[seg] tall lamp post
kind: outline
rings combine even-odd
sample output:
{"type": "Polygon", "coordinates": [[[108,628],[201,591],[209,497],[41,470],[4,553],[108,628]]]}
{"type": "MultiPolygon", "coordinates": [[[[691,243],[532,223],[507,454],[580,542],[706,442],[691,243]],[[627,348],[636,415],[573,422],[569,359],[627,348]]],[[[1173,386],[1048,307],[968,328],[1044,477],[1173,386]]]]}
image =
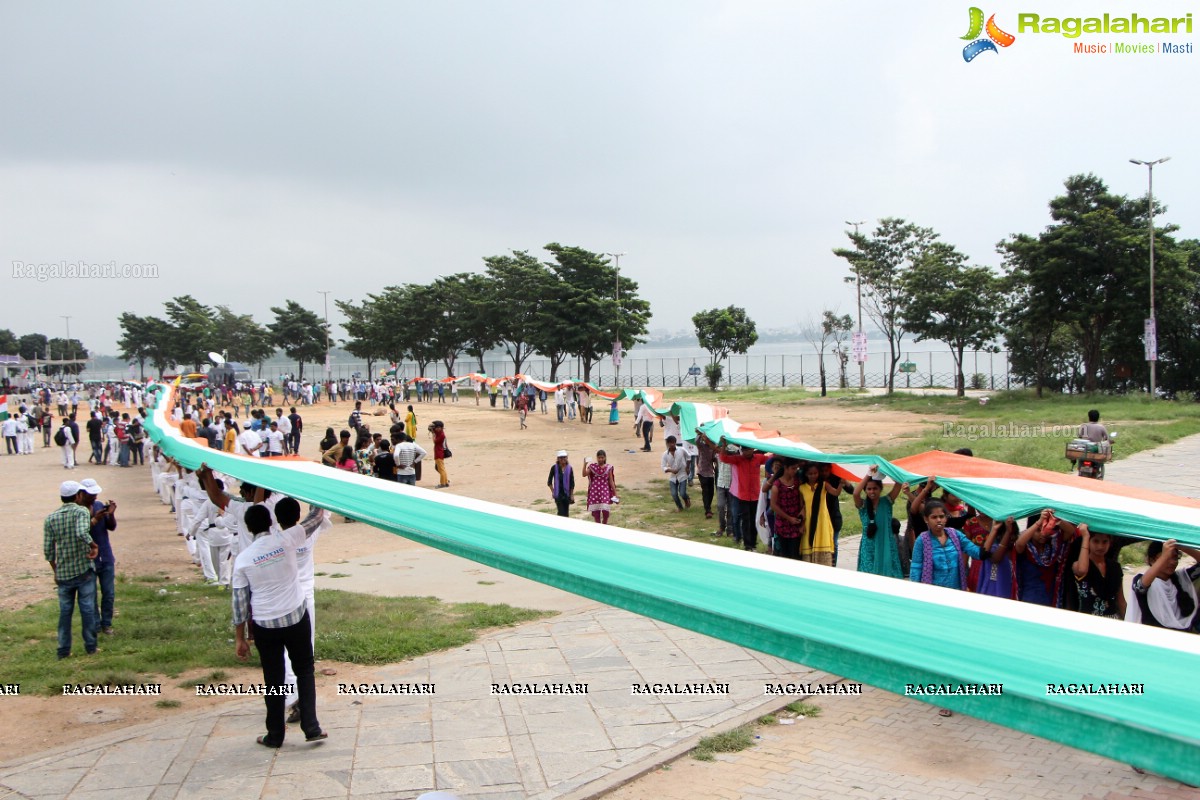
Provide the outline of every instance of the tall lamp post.
{"type": "MultiPolygon", "coordinates": [[[[68,315],[61,315],[66,324],[66,340],[65,344],[67,347],[71,347],[71,341],[69,325],[70,320],[72,317],[68,315]]],[[[62,371],[65,377],[67,367],[64,363],[62,371]]],[[[73,347],[72,348],[71,360],[74,361],[74,356],[73,347]]],[[[59,358],[65,358],[66,348],[64,346],[64,354],[59,358]]]]}
{"type": "Polygon", "coordinates": [[[616,314],[615,337],[613,348],[613,358],[615,373],[615,381],[617,389],[620,389],[621,344],[620,337],[620,330],[621,312],[619,304],[619,283],[620,279],[619,268],[619,259],[627,253],[604,253],[613,259],[616,272],[615,285],[615,298],[617,306],[616,314]]]}
{"type": "Polygon", "coordinates": [[[324,306],[325,334],[325,372],[326,380],[330,379],[331,371],[329,337],[328,308],[328,295],[332,290],[318,290],[318,293],[323,294],[324,306]]]}
{"type": "MultiPolygon", "coordinates": [[[[861,343],[863,336],[861,279],[857,265],[855,268],[857,299],[857,331],[858,337],[861,343]]],[[[865,351],[863,355],[858,357],[860,376],[860,390],[865,390],[865,351]]],[[[856,222],[846,221],[845,224],[853,226],[856,238],[858,235],[860,225],[865,224],[865,220],[856,222]]]]}
{"type": "Polygon", "coordinates": [[[1150,386],[1150,399],[1157,398],[1156,389],[1157,335],[1155,304],[1154,212],[1153,197],[1153,167],[1170,160],[1170,156],[1151,161],[1130,159],[1130,163],[1148,167],[1148,191],[1149,253],[1150,298],[1149,317],[1145,325],[1145,354],[1149,364],[1150,386]]]}

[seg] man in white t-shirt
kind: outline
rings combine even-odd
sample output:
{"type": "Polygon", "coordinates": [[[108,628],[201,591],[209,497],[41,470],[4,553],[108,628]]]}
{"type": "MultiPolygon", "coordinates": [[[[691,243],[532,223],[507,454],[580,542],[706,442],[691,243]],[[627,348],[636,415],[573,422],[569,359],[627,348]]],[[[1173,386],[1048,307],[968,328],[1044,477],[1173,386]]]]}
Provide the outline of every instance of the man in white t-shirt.
{"type": "Polygon", "coordinates": [[[288,416],[284,415],[282,408],[276,408],[278,430],[283,436],[283,453],[287,453],[291,452],[290,444],[292,428],[292,424],[288,416]]]}
{"type": "Polygon", "coordinates": [[[279,429],[277,421],[272,421],[268,430],[265,435],[266,453],[267,457],[279,457],[285,455],[285,436],[279,429]]]}
{"type": "Polygon", "coordinates": [[[292,498],[284,497],[276,504],[275,516],[282,531],[271,532],[271,513],[263,506],[251,506],[245,513],[245,526],[255,538],[236,559],[232,578],[236,657],[241,660],[249,658],[250,646],[246,633],[247,623],[252,627],[254,644],[259,653],[264,681],[269,693],[265,696],[267,733],[257,738],[257,743],[274,748],[281,747],[286,734],[284,685],[285,681],[284,652],[291,658],[295,670],[301,726],[307,741],[318,741],[327,738],[317,719],[313,652],[310,620],[304,592],[299,583],[297,550],[306,543],[305,529],[299,525],[300,505],[292,498]]]}

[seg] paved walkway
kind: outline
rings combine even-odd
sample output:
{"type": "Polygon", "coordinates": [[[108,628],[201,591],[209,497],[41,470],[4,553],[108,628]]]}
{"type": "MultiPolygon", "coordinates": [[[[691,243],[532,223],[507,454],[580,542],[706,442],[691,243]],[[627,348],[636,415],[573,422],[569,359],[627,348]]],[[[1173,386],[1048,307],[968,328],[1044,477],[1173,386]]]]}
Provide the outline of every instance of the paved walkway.
{"type": "MultiPolygon", "coordinates": [[[[0,766],[0,799],[153,800],[215,798],[372,798],[398,800],[436,789],[454,791],[464,798],[596,798],[688,751],[701,735],[730,728],[781,707],[787,699],[763,696],[765,682],[827,682],[837,678],[636,615],[581,600],[566,599],[562,616],[494,633],[468,646],[371,671],[371,681],[390,684],[434,683],[436,695],[338,696],[337,677],[319,677],[320,717],[331,738],[321,745],[304,745],[296,732],[279,752],[255,746],[252,738],[263,731],[263,703],[255,698],[81,741],[76,745],[0,766]],[[631,694],[633,683],[729,684],[729,694],[675,697],[631,694]],[[492,684],[588,684],[587,695],[496,696],[492,684]]],[[[619,798],[753,798],[832,797],[1039,798],[1200,797],[1200,793],[1161,778],[1137,775],[1123,765],[960,715],[944,721],[927,705],[868,688],[864,696],[820,699],[824,714],[789,727],[763,727],[759,746],[708,765],[682,760],[617,790],[619,798]]],[[[1200,496],[1200,436],[1112,465],[1111,478],[1200,496]]],[[[505,599],[522,605],[520,593],[505,599]]],[[[842,563],[854,563],[848,548],[842,563]]]]}

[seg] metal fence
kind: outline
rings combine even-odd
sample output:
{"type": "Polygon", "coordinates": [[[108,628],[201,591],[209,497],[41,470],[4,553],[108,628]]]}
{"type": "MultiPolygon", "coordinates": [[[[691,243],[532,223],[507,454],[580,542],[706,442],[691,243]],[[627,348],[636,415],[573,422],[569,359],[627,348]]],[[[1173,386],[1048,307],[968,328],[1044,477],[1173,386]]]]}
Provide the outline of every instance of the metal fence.
{"type": "MultiPolygon", "coordinates": [[[[731,356],[723,361],[722,386],[816,387],[820,386],[819,359],[815,353],[731,356]]],[[[707,385],[702,369],[708,362],[707,354],[688,351],[684,355],[653,358],[625,358],[619,371],[620,386],[674,388],[707,385]]],[[[953,358],[947,349],[908,353],[902,360],[911,364],[912,372],[898,372],[894,380],[897,388],[953,388],[955,381],[953,358]]],[[[1024,385],[1011,377],[1007,352],[968,351],[963,361],[967,388],[998,390],[1024,385]]],[[[886,386],[888,353],[869,353],[864,385],[873,389],[886,386]]],[[[369,377],[366,361],[333,361],[330,372],[334,378],[369,377]]],[[[591,383],[600,386],[616,386],[617,375],[610,358],[592,366],[591,383]]],[[[296,362],[273,360],[264,363],[259,374],[269,381],[297,372],[296,362]]],[[[490,376],[504,376],[515,371],[510,358],[486,357],[483,371],[490,376]]],[[[549,379],[550,360],[536,357],[526,360],[521,370],[535,377],[549,379]]],[[[840,376],[835,356],[825,354],[827,387],[839,388],[840,376]]],[[[558,378],[582,378],[582,364],[571,358],[559,366],[558,378]]],[[[464,375],[479,371],[478,359],[463,359],[455,361],[453,375],[464,375]]],[[[91,371],[84,372],[82,378],[119,379],[130,377],[128,371],[91,371]]],[[[853,389],[859,386],[859,366],[852,360],[846,367],[847,385],[853,389]]],[[[430,363],[424,377],[439,379],[448,375],[443,362],[430,363]]],[[[402,378],[418,377],[417,364],[405,361],[397,367],[402,378]]],[[[306,364],[305,378],[324,375],[320,364],[306,364]]],[[[375,361],[373,366],[376,376],[390,365],[375,361]]]]}

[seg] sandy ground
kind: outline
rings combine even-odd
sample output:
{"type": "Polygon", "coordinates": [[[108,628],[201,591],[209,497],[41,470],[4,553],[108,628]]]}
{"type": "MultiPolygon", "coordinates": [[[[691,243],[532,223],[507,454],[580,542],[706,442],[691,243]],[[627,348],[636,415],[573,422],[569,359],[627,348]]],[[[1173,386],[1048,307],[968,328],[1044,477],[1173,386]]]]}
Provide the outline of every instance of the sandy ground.
{"type": "MultiPolygon", "coordinates": [[[[0,456],[1,503],[7,524],[0,529],[0,612],[56,596],[51,572],[42,555],[42,520],[58,503],[57,486],[64,479],[96,478],[104,489],[104,498],[118,501],[118,528],[113,537],[119,572],[130,576],[161,573],[200,580],[175,532],[172,517],[151,490],[148,468],[97,467],[86,464],[89,447],[80,447],[81,465],[71,473],[62,468],[58,447],[43,448],[39,439],[32,456],[0,456]]],[[[597,408],[594,424],[558,423],[551,405],[549,414],[531,413],[527,430],[521,432],[515,412],[478,405],[469,392],[456,404],[416,404],[422,446],[433,449],[425,427],[433,419],[443,419],[454,457],[447,461],[451,492],[521,507],[547,497],[546,476],[556,450],[566,448],[575,464],[605,448],[621,486],[644,486],[660,481],[661,431],[653,454],[640,453],[627,403],[619,425],[607,425],[607,408],[597,408]]],[[[354,582],[319,580],[318,586],[385,594],[432,595],[450,601],[484,600],[552,610],[569,610],[589,601],[453,557],[439,557],[437,570],[426,569],[435,554],[427,548],[363,524],[345,524],[339,517],[317,551],[318,571],[349,561],[387,571],[374,576],[366,572],[354,582]]],[[[154,707],[155,698],[125,698],[79,703],[76,698],[4,697],[5,726],[0,726],[0,750],[7,760],[62,744],[87,733],[154,720],[178,712],[154,707]]],[[[732,402],[728,407],[733,418],[781,430],[826,451],[866,447],[918,434],[931,424],[926,417],[876,408],[850,407],[831,399],[781,407],[732,402]]],[[[326,427],[345,428],[352,403],[300,408],[305,424],[301,453],[314,456],[326,427]]],[[[163,681],[163,699],[185,699],[187,692],[173,687],[187,676],[163,681]]],[[[387,418],[372,416],[369,408],[364,413],[372,429],[387,431],[387,418]]],[[[204,703],[229,702],[190,697],[181,708],[195,711],[204,703]]],[[[352,679],[357,668],[352,665],[321,663],[352,679]]],[[[249,668],[230,681],[256,682],[262,673],[249,668]]],[[[432,487],[438,479],[430,463],[421,486],[432,487]]],[[[114,627],[120,631],[120,593],[114,627]]],[[[46,625],[51,632],[56,619],[48,615],[46,625]]]]}

